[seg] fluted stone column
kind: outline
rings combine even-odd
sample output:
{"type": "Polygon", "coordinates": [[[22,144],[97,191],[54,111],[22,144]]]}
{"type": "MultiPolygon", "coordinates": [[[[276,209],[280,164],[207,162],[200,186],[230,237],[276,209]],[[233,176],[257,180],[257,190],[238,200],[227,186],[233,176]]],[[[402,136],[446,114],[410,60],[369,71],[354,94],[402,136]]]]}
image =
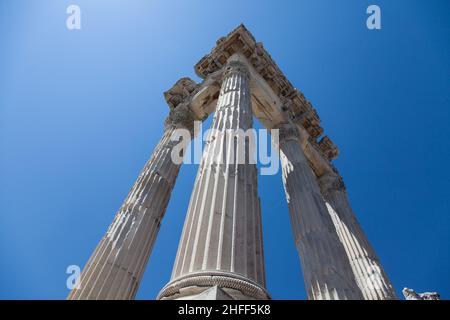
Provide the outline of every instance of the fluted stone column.
{"type": "Polygon", "coordinates": [[[252,127],[252,113],[249,84],[249,74],[244,64],[232,60],[225,66],[223,81],[210,135],[206,144],[202,160],[199,168],[191,198],[174,266],[171,280],[160,292],[158,299],[198,299],[206,295],[201,293],[219,288],[229,299],[266,299],[264,260],[260,210],[260,202],[257,191],[257,175],[256,166],[249,161],[250,153],[241,136],[236,139],[231,136],[239,129],[246,130],[252,127]],[[238,159],[245,159],[245,163],[239,163],[238,159]]]}
{"type": "Polygon", "coordinates": [[[300,143],[299,131],[294,125],[285,124],[278,127],[280,140],[279,145],[283,179],[295,242],[301,261],[307,294],[309,299],[319,300],[362,299],[362,295],[353,277],[352,270],[347,260],[345,251],[336,234],[335,228],[325,205],[314,175],[306,159],[300,143]]]}
{"type": "Polygon", "coordinates": [[[356,281],[362,292],[366,300],[375,300],[396,299],[395,291],[382,266],[375,252],[370,244],[357,219],[350,205],[349,201],[342,178],[336,173],[327,173],[318,180],[329,213],[336,229],[339,238],[344,247],[355,277],[356,281]]]}
{"type": "Polygon", "coordinates": [[[179,105],[172,111],[166,120],[164,134],[154,151],[151,158],[146,164],[103,238],[88,261],[81,275],[79,289],[73,289],[67,299],[134,299],[154,244],[179,171],[180,165],[173,162],[171,158],[172,150],[177,141],[172,141],[171,137],[175,129],[182,128],[192,131],[194,119],[190,110],[187,105],[179,105]]]}

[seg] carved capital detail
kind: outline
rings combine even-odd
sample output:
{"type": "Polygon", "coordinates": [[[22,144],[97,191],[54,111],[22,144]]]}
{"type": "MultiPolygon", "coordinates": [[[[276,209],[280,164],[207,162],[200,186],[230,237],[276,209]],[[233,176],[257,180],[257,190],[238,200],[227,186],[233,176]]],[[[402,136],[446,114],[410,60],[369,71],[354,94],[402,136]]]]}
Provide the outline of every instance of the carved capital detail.
{"type": "Polygon", "coordinates": [[[340,175],[333,173],[326,173],[318,179],[318,183],[322,193],[325,197],[329,196],[332,192],[345,192],[346,190],[342,177],[340,177],[340,175]]]}
{"type": "Polygon", "coordinates": [[[178,105],[191,99],[199,89],[200,85],[188,77],[180,78],[169,90],[167,90],[164,94],[165,99],[171,110],[176,108],[178,105]]]}
{"type": "Polygon", "coordinates": [[[170,111],[169,115],[166,119],[164,125],[166,130],[170,128],[181,128],[186,129],[193,132],[194,128],[194,121],[196,120],[194,115],[188,103],[184,102],[179,104],[178,106],[170,111]]]}
{"type": "Polygon", "coordinates": [[[250,73],[247,66],[243,63],[239,61],[229,61],[225,67],[223,74],[223,79],[230,76],[234,74],[238,74],[245,77],[248,81],[250,78],[250,73]]]}

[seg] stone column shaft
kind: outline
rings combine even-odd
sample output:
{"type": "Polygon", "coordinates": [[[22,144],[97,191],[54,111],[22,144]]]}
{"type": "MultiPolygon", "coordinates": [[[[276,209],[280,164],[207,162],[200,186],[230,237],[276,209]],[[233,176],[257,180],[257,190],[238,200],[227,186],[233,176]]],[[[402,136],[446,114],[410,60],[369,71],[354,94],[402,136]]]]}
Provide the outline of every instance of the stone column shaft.
{"type": "Polygon", "coordinates": [[[348,197],[341,177],[337,174],[326,174],[319,179],[319,183],[330,215],[337,231],[338,236],[344,247],[356,280],[366,300],[375,300],[396,299],[396,293],[381,264],[374,250],[370,244],[357,219],[350,205],[348,197]]]}
{"type": "Polygon", "coordinates": [[[179,171],[180,165],[173,162],[171,157],[172,149],[177,142],[171,140],[174,130],[178,128],[191,128],[194,120],[186,106],[180,106],[179,110],[173,111],[166,121],[165,132],[155,149],[150,160],[146,164],[103,238],[88,261],[80,277],[79,287],[72,290],[67,298],[73,300],[84,299],[134,299],[154,244],[179,171]]]}
{"type": "Polygon", "coordinates": [[[296,127],[290,124],[280,125],[280,151],[283,179],[295,242],[301,261],[308,299],[321,300],[362,299],[362,295],[353,277],[352,270],[347,260],[345,251],[338,238],[332,221],[329,215],[313,173],[302,150],[299,140],[299,133],[296,127]]]}
{"type": "Polygon", "coordinates": [[[226,68],[216,111],[213,120],[212,129],[206,145],[193,190],[177,254],[170,283],[161,290],[158,299],[194,298],[203,291],[216,286],[235,299],[264,299],[268,297],[264,289],[265,281],[264,259],[261,226],[260,203],[257,191],[257,173],[255,164],[249,163],[250,151],[242,135],[236,139],[228,133],[234,134],[238,129],[246,130],[252,127],[252,114],[248,74],[245,66],[238,62],[230,62],[226,68]],[[245,163],[237,163],[239,159],[245,159],[245,163]]]}

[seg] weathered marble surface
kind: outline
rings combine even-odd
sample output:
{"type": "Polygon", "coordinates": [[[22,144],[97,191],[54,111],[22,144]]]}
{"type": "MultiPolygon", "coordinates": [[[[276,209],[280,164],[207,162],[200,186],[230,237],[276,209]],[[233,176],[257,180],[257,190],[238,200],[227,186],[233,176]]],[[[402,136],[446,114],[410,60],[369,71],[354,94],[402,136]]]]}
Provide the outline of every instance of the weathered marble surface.
{"type": "MultiPolygon", "coordinates": [[[[81,277],[81,288],[72,291],[68,299],[132,299],[135,295],[154,242],[180,167],[169,160],[174,143],[169,138],[176,127],[192,130],[193,119],[205,119],[215,110],[213,128],[222,130],[252,127],[252,114],[268,129],[280,127],[280,150],[284,183],[296,245],[301,259],[309,299],[396,299],[395,291],[353,213],[341,179],[330,162],[340,154],[337,147],[323,132],[317,112],[303,94],[292,85],[263,46],[244,26],[240,25],[225,37],[220,38],[213,49],[195,65],[195,71],[204,81],[200,85],[188,78],[181,78],[164,96],[170,108],[164,135],[104,237],[89,260],[81,277]]],[[[159,299],[198,299],[220,297],[236,299],[267,299],[261,226],[260,203],[257,191],[256,167],[252,165],[217,164],[211,156],[221,155],[226,157],[234,147],[221,135],[213,134],[209,138],[195,183],[170,283],[160,291],[159,299]]],[[[433,292],[422,297],[435,297],[433,292]]]]}
{"type": "Polygon", "coordinates": [[[319,185],[329,213],[332,220],[338,236],[344,248],[352,269],[354,277],[366,300],[383,300],[396,299],[396,293],[379,260],[355,216],[350,204],[342,179],[337,172],[326,174],[319,178],[319,185]]]}
{"type": "Polygon", "coordinates": [[[244,141],[238,138],[236,143],[225,134],[226,131],[234,133],[237,129],[248,130],[253,124],[249,82],[249,73],[245,64],[241,63],[237,55],[236,60],[231,59],[225,68],[221,90],[212,126],[216,131],[212,132],[206,144],[202,161],[200,165],[191,198],[173,270],[171,282],[163,288],[159,295],[159,299],[180,299],[188,293],[182,291],[187,287],[196,286],[201,291],[213,286],[237,290],[240,294],[226,292],[235,298],[263,299],[268,297],[265,291],[265,270],[261,226],[260,203],[257,190],[257,175],[256,166],[248,161],[240,165],[236,160],[242,150],[248,151],[240,146],[244,141]]]}
{"type": "Polygon", "coordinates": [[[402,292],[406,300],[440,300],[440,294],[436,292],[432,292],[418,293],[413,290],[408,288],[403,288],[402,292]]]}
{"type": "Polygon", "coordinates": [[[320,300],[363,299],[362,293],[357,285],[344,249],[337,236],[333,223],[323,200],[316,178],[313,173],[302,150],[300,142],[301,136],[295,125],[282,123],[279,127],[279,144],[282,169],[282,176],[288,204],[295,243],[300,257],[307,293],[309,299],[320,300]]]}
{"type": "Polygon", "coordinates": [[[174,186],[181,165],[173,163],[171,155],[172,149],[177,142],[171,139],[174,130],[181,128],[192,130],[194,118],[188,105],[181,105],[171,111],[169,116],[166,120],[164,134],[154,151],[150,159],[146,164],[106,233],[89,259],[80,277],[80,287],[71,291],[68,298],[72,300],[85,299],[134,299],[154,244],[174,186]]]}

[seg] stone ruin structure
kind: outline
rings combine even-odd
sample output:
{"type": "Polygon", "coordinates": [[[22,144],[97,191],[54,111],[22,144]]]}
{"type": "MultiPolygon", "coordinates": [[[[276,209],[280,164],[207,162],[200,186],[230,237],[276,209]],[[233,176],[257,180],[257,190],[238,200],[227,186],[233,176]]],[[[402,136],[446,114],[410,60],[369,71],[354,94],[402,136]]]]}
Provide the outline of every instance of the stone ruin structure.
{"type": "MultiPolygon", "coordinates": [[[[395,291],[380,262],[356,218],[350,204],[342,178],[332,162],[338,155],[338,149],[329,137],[324,135],[317,112],[301,92],[292,85],[263,46],[241,25],[226,36],[219,39],[213,49],[195,65],[195,72],[203,80],[199,84],[188,78],[181,78],[164,95],[170,110],[162,136],[151,157],[145,165],[106,233],[88,261],[80,277],[80,286],[71,291],[68,299],[134,299],[155,241],[181,166],[171,161],[171,153],[176,143],[171,137],[175,130],[182,128],[193,132],[194,120],[204,120],[214,112],[212,127],[218,130],[252,128],[254,116],[268,129],[279,129],[279,149],[283,180],[295,243],[301,262],[308,299],[363,299],[372,300],[397,299],[395,291]]],[[[266,287],[260,199],[258,195],[256,166],[252,164],[215,163],[213,159],[203,156],[194,185],[170,281],[161,290],[157,299],[271,299],[266,287]]],[[[209,137],[203,155],[233,148],[230,141],[219,135],[209,137]]]]}

